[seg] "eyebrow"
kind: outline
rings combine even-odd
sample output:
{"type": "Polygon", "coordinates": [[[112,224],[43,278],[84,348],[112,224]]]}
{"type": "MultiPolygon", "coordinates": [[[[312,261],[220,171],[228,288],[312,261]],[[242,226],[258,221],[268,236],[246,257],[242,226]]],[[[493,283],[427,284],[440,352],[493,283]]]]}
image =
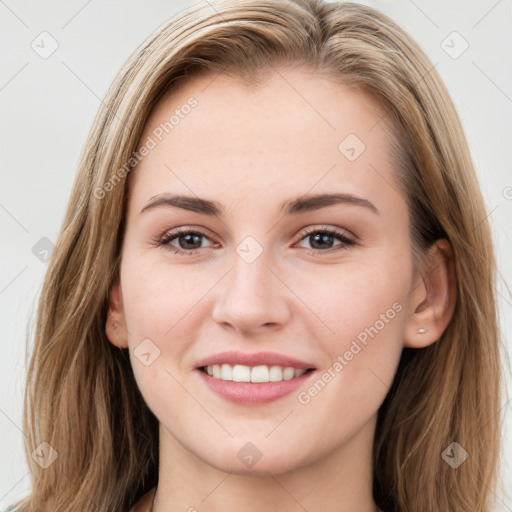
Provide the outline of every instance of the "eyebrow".
{"type": "MultiPolygon", "coordinates": [[[[282,203],[280,209],[284,215],[303,213],[320,209],[337,204],[349,204],[366,208],[376,214],[380,213],[373,203],[366,199],[355,196],[351,194],[341,193],[326,193],[322,194],[309,194],[300,196],[282,203]]],[[[216,217],[223,217],[225,210],[222,205],[218,202],[197,197],[164,193],[152,197],[142,209],[141,214],[146,211],[158,207],[174,207],[198,213],[216,217]]]]}

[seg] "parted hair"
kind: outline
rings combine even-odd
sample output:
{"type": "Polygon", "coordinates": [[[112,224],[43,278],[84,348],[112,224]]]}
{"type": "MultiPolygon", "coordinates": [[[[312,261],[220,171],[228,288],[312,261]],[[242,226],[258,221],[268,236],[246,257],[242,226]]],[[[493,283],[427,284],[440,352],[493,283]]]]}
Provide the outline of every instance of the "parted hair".
{"type": "Polygon", "coordinates": [[[391,138],[397,180],[408,202],[413,263],[425,273],[424,254],[439,238],[450,241],[456,276],[456,305],[452,319],[440,339],[424,349],[404,348],[394,380],[379,410],[373,448],[373,495],[383,512],[491,512],[498,479],[501,432],[500,397],[502,375],[495,286],[495,257],[487,214],[462,125],[442,79],[420,46],[388,16],[373,8],[354,3],[326,2],[322,0],[222,0],[201,3],[184,11],[162,26],[130,56],[110,86],[95,118],[80,159],[72,192],[39,298],[27,377],[24,408],[25,450],[31,476],[32,492],[16,504],[20,512],[70,512],[127,511],[158,479],[158,421],[146,405],[138,389],[126,349],[116,348],[106,339],[105,328],[110,290],[119,273],[130,171],[126,166],[137,148],[148,117],[159,101],[196,75],[226,73],[256,86],[266,73],[285,64],[306,65],[311,72],[371,93],[382,106],[391,138]],[[468,453],[468,459],[455,469],[441,455],[455,441],[468,453]],[[45,441],[59,456],[45,469],[30,454],[45,441]]]}

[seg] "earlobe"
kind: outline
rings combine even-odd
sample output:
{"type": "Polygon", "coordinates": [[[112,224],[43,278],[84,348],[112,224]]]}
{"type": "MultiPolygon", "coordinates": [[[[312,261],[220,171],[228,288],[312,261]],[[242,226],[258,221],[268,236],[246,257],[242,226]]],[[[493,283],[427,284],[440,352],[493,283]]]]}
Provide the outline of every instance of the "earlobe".
{"type": "Polygon", "coordinates": [[[107,318],[105,328],[105,330],[107,337],[112,344],[120,348],[128,348],[128,339],[124,315],[122,300],[122,294],[119,280],[112,287],[109,297],[109,307],[107,313],[107,318]]]}
{"type": "Polygon", "coordinates": [[[456,298],[456,280],[452,249],[450,244],[447,240],[443,239],[437,241],[429,250],[427,265],[427,271],[416,279],[410,294],[410,313],[407,322],[404,335],[404,346],[414,348],[423,348],[437,342],[450,322],[455,308],[456,298]]]}

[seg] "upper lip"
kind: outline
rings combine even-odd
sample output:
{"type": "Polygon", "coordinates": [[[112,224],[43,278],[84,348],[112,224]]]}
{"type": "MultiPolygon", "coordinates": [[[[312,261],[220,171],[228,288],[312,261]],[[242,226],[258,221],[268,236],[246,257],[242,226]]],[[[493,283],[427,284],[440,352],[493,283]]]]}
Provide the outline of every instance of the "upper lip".
{"type": "Polygon", "coordinates": [[[245,353],[237,351],[225,351],[202,359],[197,363],[196,368],[224,363],[233,365],[238,364],[248,366],[253,366],[264,365],[273,366],[292,367],[298,369],[314,369],[314,365],[282,354],[267,351],[252,353],[245,353]]]}

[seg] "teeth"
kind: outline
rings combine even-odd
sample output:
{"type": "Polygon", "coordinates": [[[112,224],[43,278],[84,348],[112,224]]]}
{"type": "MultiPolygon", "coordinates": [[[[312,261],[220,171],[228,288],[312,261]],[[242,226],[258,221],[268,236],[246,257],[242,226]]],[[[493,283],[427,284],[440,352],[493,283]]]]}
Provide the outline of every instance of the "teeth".
{"type": "Polygon", "coordinates": [[[251,371],[250,370],[251,376],[251,382],[269,382],[270,379],[269,374],[269,370],[268,366],[262,365],[260,366],[253,367],[251,371]]]}
{"type": "Polygon", "coordinates": [[[294,378],[295,371],[294,368],[288,367],[286,367],[283,372],[283,379],[285,380],[289,380],[293,378],[294,378]]]}
{"type": "Polygon", "coordinates": [[[232,367],[228,364],[222,364],[221,367],[221,374],[220,378],[223,380],[233,380],[233,372],[232,367]]]}
{"type": "Polygon", "coordinates": [[[272,366],[269,371],[269,380],[273,382],[275,381],[279,381],[283,380],[283,375],[282,368],[278,366],[272,366]]]}
{"type": "MultiPolygon", "coordinates": [[[[239,365],[234,365],[232,373],[232,380],[236,382],[251,382],[251,368],[247,366],[239,365]]],[[[226,364],[222,366],[231,366],[226,364]]]]}
{"type": "Polygon", "coordinates": [[[214,378],[231,381],[240,382],[253,382],[257,383],[268,382],[275,382],[283,380],[288,380],[299,377],[307,371],[304,369],[296,369],[292,367],[271,366],[263,365],[252,367],[241,365],[222,364],[222,365],[215,364],[206,367],[206,373],[214,378]]]}

